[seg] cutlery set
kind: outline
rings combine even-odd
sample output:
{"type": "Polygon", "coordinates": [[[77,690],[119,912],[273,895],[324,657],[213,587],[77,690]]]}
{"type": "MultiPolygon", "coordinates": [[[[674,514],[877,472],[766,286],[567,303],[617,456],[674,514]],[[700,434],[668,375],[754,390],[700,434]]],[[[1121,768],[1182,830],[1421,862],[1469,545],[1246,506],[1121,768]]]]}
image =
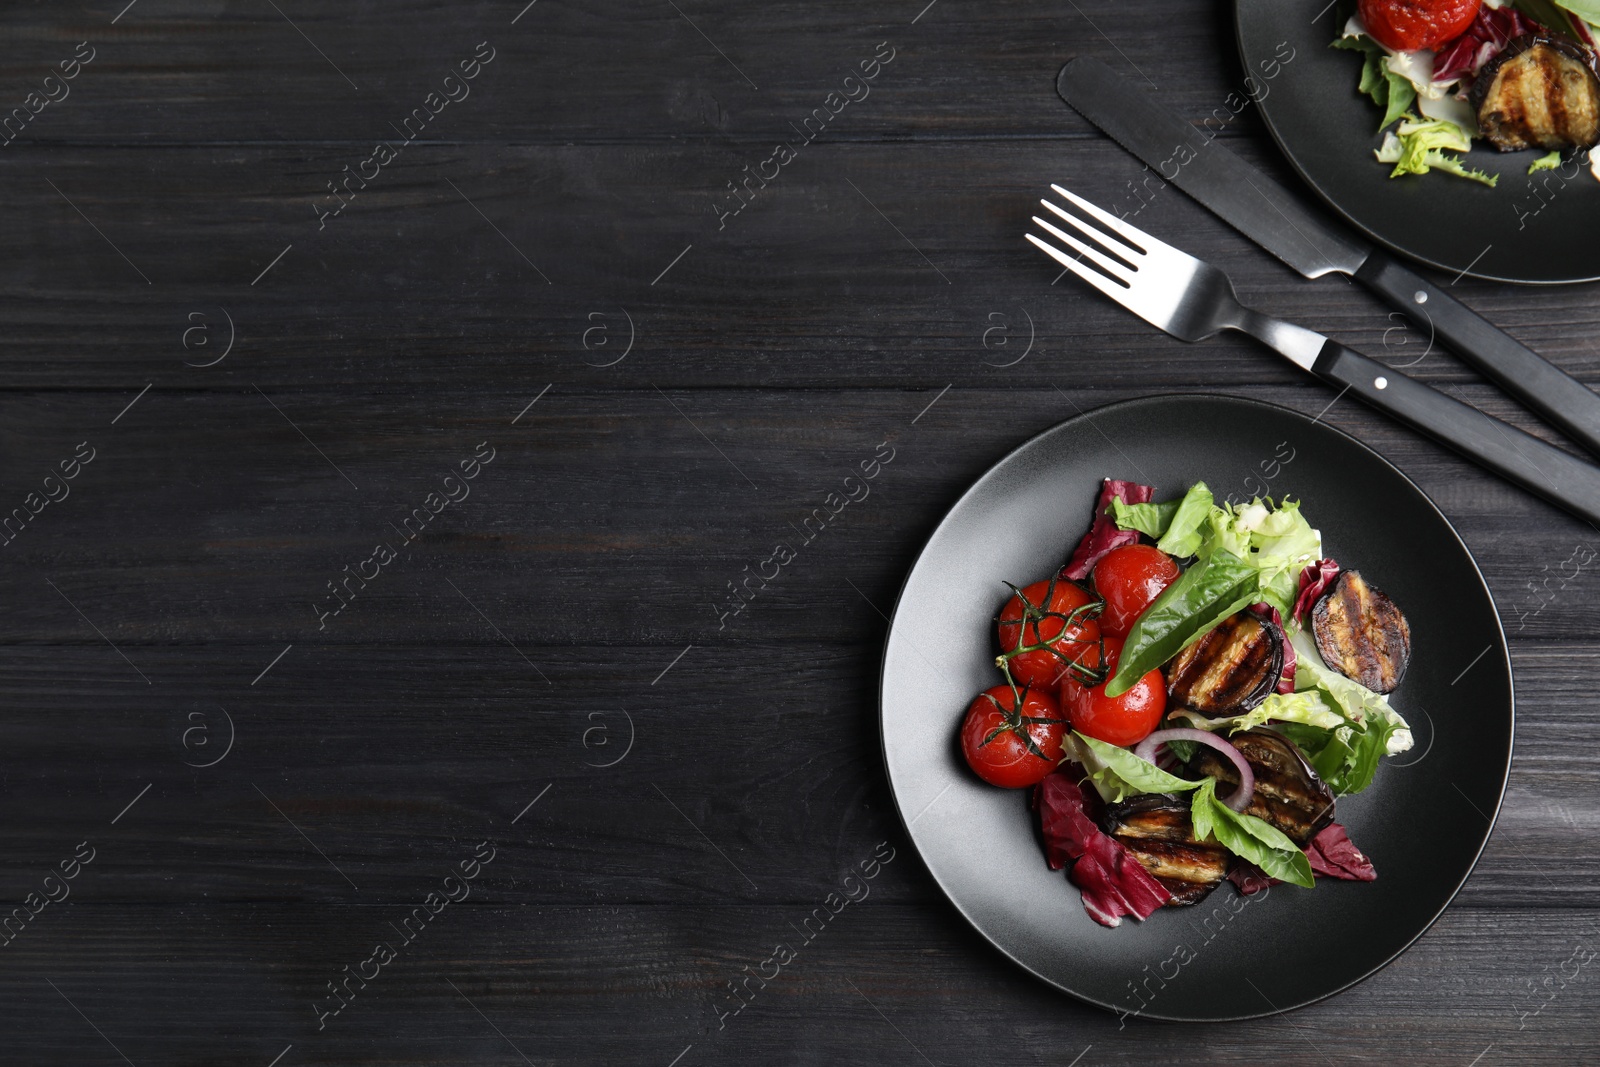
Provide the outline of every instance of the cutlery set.
{"type": "MultiPolygon", "coordinates": [[[[1249,334],[1305,370],[1436,439],[1506,479],[1592,523],[1600,522],[1600,468],[1308,329],[1264,315],[1241,304],[1225,272],[1159,240],[1061,186],[1051,186],[1060,200],[1040,200],[1049,217],[1032,218],[1039,231],[1025,236],[1058,263],[1151,324],[1185,342],[1197,342],[1229,329],[1249,334]]],[[[1600,396],[1470,310],[1436,285],[1305,208],[1289,191],[1151,99],[1146,92],[1092,57],[1068,62],[1057,79],[1062,99],[1150,167],[1308,279],[1339,271],[1356,279],[1414,320],[1425,321],[1438,339],[1589,451],[1600,454],[1600,396]]]]}

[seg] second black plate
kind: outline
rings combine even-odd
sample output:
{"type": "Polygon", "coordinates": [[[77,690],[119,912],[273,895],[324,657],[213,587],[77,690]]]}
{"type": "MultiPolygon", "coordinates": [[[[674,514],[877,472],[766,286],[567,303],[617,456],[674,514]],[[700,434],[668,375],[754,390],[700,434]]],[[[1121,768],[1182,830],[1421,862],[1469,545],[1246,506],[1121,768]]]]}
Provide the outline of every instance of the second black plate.
{"type": "Polygon", "coordinates": [[[1600,279],[1600,185],[1585,167],[1569,162],[1563,170],[1528,176],[1527,168],[1540,152],[1500,153],[1477,141],[1467,165],[1500,176],[1496,189],[1439,172],[1391,179],[1389,167],[1374,160],[1381,111],[1356,90],[1362,63],[1360,54],[1329,47],[1342,28],[1342,4],[1323,9],[1324,0],[1234,0],[1238,44],[1245,72],[1277,71],[1257,100],[1262,116],[1288,160],[1313,189],[1352,224],[1392,250],[1448,272],[1521,283],[1563,283],[1600,279]],[[1281,62],[1285,47],[1294,49],[1289,62],[1281,62]]]}

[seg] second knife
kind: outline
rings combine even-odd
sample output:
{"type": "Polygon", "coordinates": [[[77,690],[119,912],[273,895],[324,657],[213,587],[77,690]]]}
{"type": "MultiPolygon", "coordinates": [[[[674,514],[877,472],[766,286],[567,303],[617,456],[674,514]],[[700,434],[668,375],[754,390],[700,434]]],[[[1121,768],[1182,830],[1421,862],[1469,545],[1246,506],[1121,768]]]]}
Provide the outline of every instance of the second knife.
{"type": "Polygon", "coordinates": [[[1056,85],[1063,100],[1156,172],[1302,275],[1312,279],[1334,271],[1353,276],[1420,325],[1426,323],[1440,341],[1593,454],[1600,455],[1600,396],[1450,296],[1444,289],[1304,207],[1288,190],[1154,100],[1147,92],[1094,57],[1079,57],[1063,66],[1056,85]]]}

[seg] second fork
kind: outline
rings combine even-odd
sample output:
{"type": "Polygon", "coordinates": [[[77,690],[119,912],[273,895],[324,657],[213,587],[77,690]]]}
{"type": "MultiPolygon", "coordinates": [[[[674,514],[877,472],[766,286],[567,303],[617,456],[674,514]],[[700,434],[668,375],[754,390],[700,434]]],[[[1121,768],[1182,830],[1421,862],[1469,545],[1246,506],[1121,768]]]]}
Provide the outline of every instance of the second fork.
{"type": "Polygon", "coordinates": [[[1049,199],[1040,201],[1050,214],[1070,227],[1073,233],[1035,215],[1033,220],[1055,243],[1029,233],[1025,237],[1067,269],[1152,324],[1185,342],[1202,341],[1227,328],[1248,333],[1306,370],[1425,433],[1503,477],[1593,523],[1600,523],[1600,469],[1554,446],[1310,330],[1263,314],[1241,304],[1225,272],[1157,239],[1060,186],[1051,188],[1088,218],[1077,216],[1049,199]]]}

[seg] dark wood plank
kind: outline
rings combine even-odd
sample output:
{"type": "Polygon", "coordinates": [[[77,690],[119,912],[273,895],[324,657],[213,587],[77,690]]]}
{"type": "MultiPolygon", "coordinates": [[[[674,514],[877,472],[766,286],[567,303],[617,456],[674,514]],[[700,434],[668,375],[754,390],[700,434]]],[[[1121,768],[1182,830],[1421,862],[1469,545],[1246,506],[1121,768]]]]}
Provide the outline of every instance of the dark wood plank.
{"type": "Polygon", "coordinates": [[[1084,130],[1049,90],[1063,59],[1084,50],[1102,54],[1133,74],[1128,56],[1163,56],[1163,68],[1140,61],[1176,99],[1202,116],[1223,107],[1236,66],[1227,21],[1174,0],[1159,0],[1134,11],[1077,12],[1037,0],[982,9],[951,3],[899,3],[870,10],[839,0],[756,9],[731,3],[672,5],[636,0],[597,8],[558,0],[451,3],[415,0],[400,7],[324,9],[304,3],[216,7],[195,1],[152,4],[145,0],[110,25],[121,3],[70,21],[46,3],[6,12],[7,72],[17,103],[86,38],[96,52],[60,104],[50,105],[26,128],[25,143],[236,143],[254,140],[369,142],[384,137],[433,91],[463,93],[442,83],[485,40],[495,55],[458,103],[442,104],[424,134],[432,140],[561,143],[577,140],[767,142],[820,107],[845,108],[829,125],[829,136],[917,138],[1055,136],[1084,130]],[[876,53],[893,55],[859,104],[827,104],[829,92],[855,90],[843,81],[876,53]],[[1180,16],[1193,33],[1176,37],[1169,28],[1180,16]]]}
{"type": "MultiPolygon", "coordinates": [[[[287,643],[483,640],[456,585],[513,640],[537,645],[744,642],[783,638],[831,641],[840,616],[867,610],[850,579],[885,612],[920,543],[969,481],[1025,437],[1103,402],[1150,391],[1147,383],[1121,389],[869,390],[573,391],[539,382],[513,393],[498,382],[477,392],[357,396],[342,391],[195,393],[153,389],[112,424],[136,393],[5,394],[0,403],[13,474],[5,516],[45,489],[43,479],[87,441],[94,454],[59,503],[49,503],[4,547],[11,564],[0,576],[9,610],[0,619],[0,639],[98,642],[94,627],[117,644],[248,642],[269,655],[287,643]],[[798,524],[861,462],[892,454],[867,499],[843,512],[743,616],[727,623],[714,605],[779,541],[801,539],[798,524]],[[496,458],[405,548],[416,510],[487,440],[496,458]],[[366,564],[380,543],[401,555],[387,567],[366,564]],[[358,596],[342,614],[323,619],[351,590],[358,596]],[[378,573],[363,590],[355,572],[378,573]]],[[[1558,564],[1596,537],[1591,529],[1376,414],[1306,379],[1287,387],[1222,390],[1281,402],[1349,428],[1411,474],[1462,527],[1500,600],[1507,627],[1526,637],[1578,637],[1592,633],[1597,609],[1587,572],[1561,586],[1558,564]]],[[[1500,395],[1478,386],[1459,394],[1511,419],[1519,413],[1500,395]]]]}
{"type": "MultiPolygon", "coordinates": [[[[1595,954],[1595,911],[1492,913],[1457,908],[1388,969],[1338,997],[1294,1014],[1222,1026],[1167,1024],[1114,1016],[1067,999],[1027,977],[964,927],[946,906],[877,905],[872,898],[839,914],[740,1014],[727,1016],[728,983],[769,955],[807,906],[479,908],[470,900],[445,910],[319,1031],[315,1003],[332,1004],[326,984],[367,959],[377,941],[400,942],[390,923],[405,917],[405,909],[196,904],[182,909],[64,906],[32,944],[13,943],[0,990],[17,1009],[12,1038],[56,1062],[117,1062],[108,1042],[137,1064],[168,1056],[180,1062],[268,1062],[291,1044],[294,1063],[381,1064],[538,1063],[747,1063],[756,1055],[794,1064],[968,1062],[966,1051],[987,1061],[1100,1064],[1379,1061],[1404,1044],[1408,1063],[1458,1067],[1491,1050],[1498,1063],[1567,1064],[1587,1056],[1600,1040],[1592,1005],[1593,965],[1567,961],[1595,954]]],[[[480,881],[518,877],[510,857],[496,860],[480,881]]],[[[418,891],[434,881],[419,870],[418,891]]]]}
{"type": "MultiPolygon", "coordinates": [[[[581,900],[610,905],[652,902],[716,907],[727,901],[803,903],[823,895],[855,858],[888,839],[907,859],[877,891],[882,900],[931,902],[941,898],[905,844],[879,758],[874,686],[882,622],[865,607],[840,605],[838,645],[750,643],[655,647],[461,645],[461,638],[429,647],[296,644],[258,685],[250,684],[279,648],[122,646],[152,685],[103,644],[72,648],[11,647],[0,652],[0,668],[9,681],[0,823],[7,826],[8,862],[0,877],[0,899],[19,900],[83,839],[100,851],[72,899],[92,905],[138,901],[177,907],[196,898],[184,872],[198,872],[206,900],[367,904],[404,899],[423,859],[491,835],[520,875],[482,887],[485,901],[543,906],[581,900]]],[[[1600,743],[1584,680],[1600,668],[1600,644],[1517,644],[1520,719],[1513,772],[1497,830],[1456,906],[1495,909],[1600,906],[1600,861],[1581,842],[1600,816],[1592,753],[1600,743]]],[[[440,596],[438,605],[469,636],[484,627],[469,609],[440,596]]],[[[1433,728],[1449,730],[1449,708],[1432,708],[1433,728]]]]}
{"type": "MultiPolygon", "coordinates": [[[[1039,387],[1066,380],[1082,386],[1294,381],[1298,372],[1236,334],[1196,347],[1171,341],[1070,277],[1021,240],[1039,195],[1058,180],[1119,211],[1136,209],[1139,165],[1107,140],[1051,141],[909,145],[817,144],[739,214],[718,223],[718,192],[741,165],[721,147],[417,146],[320,229],[317,194],[350,158],[347,146],[59,149],[0,158],[0,185],[23,223],[0,232],[0,312],[14,328],[4,354],[5,387],[204,390],[320,386],[364,394],[483,385],[517,393],[549,383],[600,389],[737,385],[1039,387]]],[[[1474,374],[1358,287],[1334,277],[1307,283],[1174,189],[1166,189],[1137,214],[1137,221],[1229,271],[1247,300],[1438,381],[1473,382],[1474,374]]],[[[1532,290],[1461,281],[1465,301],[1585,381],[1600,382],[1595,285],[1532,290]]],[[[1267,149],[1248,146],[1246,156],[1288,177],[1267,149]]]]}

